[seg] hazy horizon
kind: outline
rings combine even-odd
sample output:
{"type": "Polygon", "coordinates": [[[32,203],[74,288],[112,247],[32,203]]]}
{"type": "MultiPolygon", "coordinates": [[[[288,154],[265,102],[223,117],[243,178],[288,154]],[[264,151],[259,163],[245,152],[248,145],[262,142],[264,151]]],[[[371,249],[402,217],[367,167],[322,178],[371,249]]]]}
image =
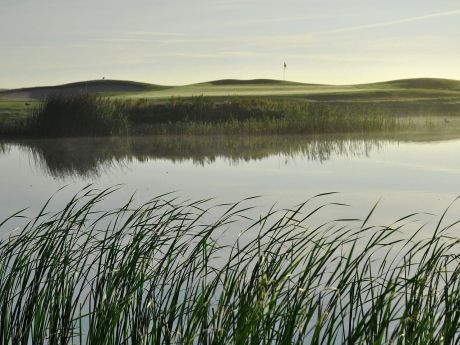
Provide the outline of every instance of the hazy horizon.
{"type": "Polygon", "coordinates": [[[331,84],[353,84],[422,77],[460,79],[460,49],[457,38],[460,34],[460,5],[452,0],[434,2],[415,0],[409,4],[391,0],[384,3],[359,0],[297,0],[283,1],[239,0],[155,1],[144,0],[132,2],[100,0],[96,3],[88,0],[76,2],[52,0],[0,0],[0,42],[2,46],[0,88],[11,88],[60,84],[69,82],[105,78],[137,81],[168,85],[181,85],[220,79],[283,79],[283,62],[288,64],[286,80],[310,83],[331,84]]]}

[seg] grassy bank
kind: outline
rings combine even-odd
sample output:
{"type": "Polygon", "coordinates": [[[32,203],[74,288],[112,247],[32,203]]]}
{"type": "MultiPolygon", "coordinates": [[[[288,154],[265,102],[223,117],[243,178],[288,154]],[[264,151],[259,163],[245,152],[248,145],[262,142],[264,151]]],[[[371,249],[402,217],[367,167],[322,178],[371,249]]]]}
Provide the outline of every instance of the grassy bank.
{"type": "Polygon", "coordinates": [[[369,216],[364,220],[335,220],[322,225],[314,225],[313,216],[323,208],[314,206],[324,196],[319,196],[298,207],[282,212],[272,211],[254,220],[247,219],[247,208],[252,201],[209,208],[209,201],[182,203],[173,197],[161,196],[139,207],[130,202],[119,208],[105,211],[100,204],[111,192],[85,190],[69,202],[61,212],[51,213],[45,206],[38,216],[22,228],[12,231],[5,222],[1,227],[3,238],[0,244],[0,318],[2,342],[6,344],[231,344],[439,344],[452,344],[458,342],[460,284],[458,258],[459,241],[449,236],[455,224],[444,224],[443,219],[433,226],[431,238],[425,240],[403,235],[415,216],[402,218],[390,226],[377,227],[369,225],[369,216]]]}
{"type": "Polygon", "coordinates": [[[331,133],[380,131],[400,129],[411,125],[408,121],[401,121],[390,112],[386,112],[374,105],[358,103],[350,104],[316,102],[303,100],[244,97],[234,97],[216,98],[194,97],[186,99],[172,99],[160,102],[148,100],[111,99],[91,94],[51,96],[32,110],[30,116],[23,116],[16,119],[10,118],[6,121],[0,121],[0,134],[4,136],[30,136],[45,137],[138,134],[291,134],[331,133]]]}
{"type": "Polygon", "coordinates": [[[43,101],[21,106],[18,102],[3,102],[4,114],[0,116],[0,135],[12,137],[28,136],[41,137],[132,135],[166,134],[185,135],[254,134],[313,134],[336,133],[359,133],[442,127],[454,127],[459,125],[460,117],[459,103],[449,99],[396,99],[386,100],[373,95],[373,100],[355,92],[350,100],[340,98],[351,94],[331,95],[289,96],[273,96],[269,97],[249,96],[170,98],[166,100],[110,97],[102,96],[95,93],[51,95],[43,101]],[[12,115],[14,108],[18,114],[12,115]]]}

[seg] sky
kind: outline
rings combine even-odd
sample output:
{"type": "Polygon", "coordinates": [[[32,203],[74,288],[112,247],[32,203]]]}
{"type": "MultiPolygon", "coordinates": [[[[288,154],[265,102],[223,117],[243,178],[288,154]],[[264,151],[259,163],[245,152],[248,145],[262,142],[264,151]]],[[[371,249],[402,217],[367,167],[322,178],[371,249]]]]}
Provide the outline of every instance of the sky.
{"type": "Polygon", "coordinates": [[[406,78],[429,77],[460,79],[460,1],[454,0],[233,0],[0,0],[0,88],[46,85],[101,78],[131,80],[167,85],[180,85],[226,78],[248,79],[257,78],[283,79],[283,62],[287,64],[286,79],[301,82],[336,84],[353,84],[406,78]]]}

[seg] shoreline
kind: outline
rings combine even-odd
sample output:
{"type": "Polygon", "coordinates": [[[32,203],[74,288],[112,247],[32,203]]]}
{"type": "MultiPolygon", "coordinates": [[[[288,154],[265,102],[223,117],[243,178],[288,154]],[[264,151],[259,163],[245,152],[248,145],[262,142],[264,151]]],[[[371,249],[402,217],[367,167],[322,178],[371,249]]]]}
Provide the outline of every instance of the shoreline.
{"type": "Polygon", "coordinates": [[[291,98],[286,99],[259,97],[228,97],[222,98],[202,97],[169,99],[162,102],[145,99],[136,100],[126,99],[114,99],[86,93],[70,96],[56,95],[41,103],[29,104],[26,110],[18,108],[22,112],[14,116],[14,104],[8,114],[0,118],[0,137],[5,138],[23,137],[35,138],[42,137],[144,135],[283,135],[294,134],[299,135],[336,133],[366,133],[392,131],[403,131],[415,128],[426,128],[437,129],[447,127],[460,128],[460,106],[456,103],[429,102],[421,103],[405,101],[387,103],[377,102],[322,102],[291,98]]]}

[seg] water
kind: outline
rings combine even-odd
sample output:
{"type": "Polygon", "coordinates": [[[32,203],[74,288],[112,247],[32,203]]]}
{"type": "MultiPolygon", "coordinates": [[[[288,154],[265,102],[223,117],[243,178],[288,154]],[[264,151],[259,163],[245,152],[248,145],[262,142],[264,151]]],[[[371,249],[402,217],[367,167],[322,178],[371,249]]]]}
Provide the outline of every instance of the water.
{"type": "MultiPolygon", "coordinates": [[[[103,188],[120,184],[122,189],[107,201],[108,207],[119,206],[134,192],[139,203],[156,195],[174,191],[180,198],[193,200],[215,197],[217,202],[231,202],[255,195],[262,196],[255,202],[259,211],[275,203],[280,207],[291,207],[318,193],[337,192],[341,194],[321,198],[325,201],[347,203],[350,207],[330,207],[323,217],[329,220],[339,217],[364,217],[379,199],[379,206],[372,219],[377,224],[387,224],[411,212],[429,212],[439,215],[460,192],[460,136],[423,133],[409,133],[394,135],[372,135],[300,137],[285,136],[241,137],[164,137],[32,140],[3,142],[0,146],[0,219],[4,218],[18,210],[28,207],[26,214],[32,216],[54,192],[65,186],[55,197],[51,207],[57,210],[74,193],[91,183],[96,188],[103,188]]],[[[458,208],[454,207],[450,214],[459,218],[458,208]]]]}
{"type": "MultiPolygon", "coordinates": [[[[372,218],[374,224],[387,224],[414,211],[427,211],[436,215],[420,215],[419,219],[435,221],[460,191],[460,137],[425,133],[409,133],[397,135],[389,135],[298,137],[229,137],[225,138],[185,137],[70,139],[11,141],[0,144],[0,219],[28,206],[26,213],[31,216],[38,211],[46,200],[59,189],[66,187],[55,195],[51,208],[58,209],[75,193],[91,183],[98,189],[121,184],[121,190],[108,199],[106,207],[119,206],[134,192],[139,203],[157,195],[173,191],[179,198],[192,200],[215,197],[211,203],[236,201],[255,195],[262,196],[249,204],[258,206],[252,213],[262,212],[274,203],[280,207],[291,207],[319,193],[336,192],[340,193],[319,198],[315,203],[334,202],[349,203],[350,207],[330,206],[315,220],[322,222],[337,218],[364,218],[378,199],[380,204],[372,218]]],[[[460,219],[459,207],[454,205],[449,218],[460,219]]],[[[225,233],[222,242],[234,243],[234,235],[225,233]]],[[[83,334],[88,330],[87,317],[82,320],[83,334]]],[[[213,267],[218,267],[219,261],[225,258],[214,258],[213,267]]],[[[392,250],[395,256],[399,255],[397,244],[392,250]]],[[[424,238],[434,227],[427,227],[424,238]]],[[[378,267],[379,263],[375,258],[372,264],[378,267]]]]}

